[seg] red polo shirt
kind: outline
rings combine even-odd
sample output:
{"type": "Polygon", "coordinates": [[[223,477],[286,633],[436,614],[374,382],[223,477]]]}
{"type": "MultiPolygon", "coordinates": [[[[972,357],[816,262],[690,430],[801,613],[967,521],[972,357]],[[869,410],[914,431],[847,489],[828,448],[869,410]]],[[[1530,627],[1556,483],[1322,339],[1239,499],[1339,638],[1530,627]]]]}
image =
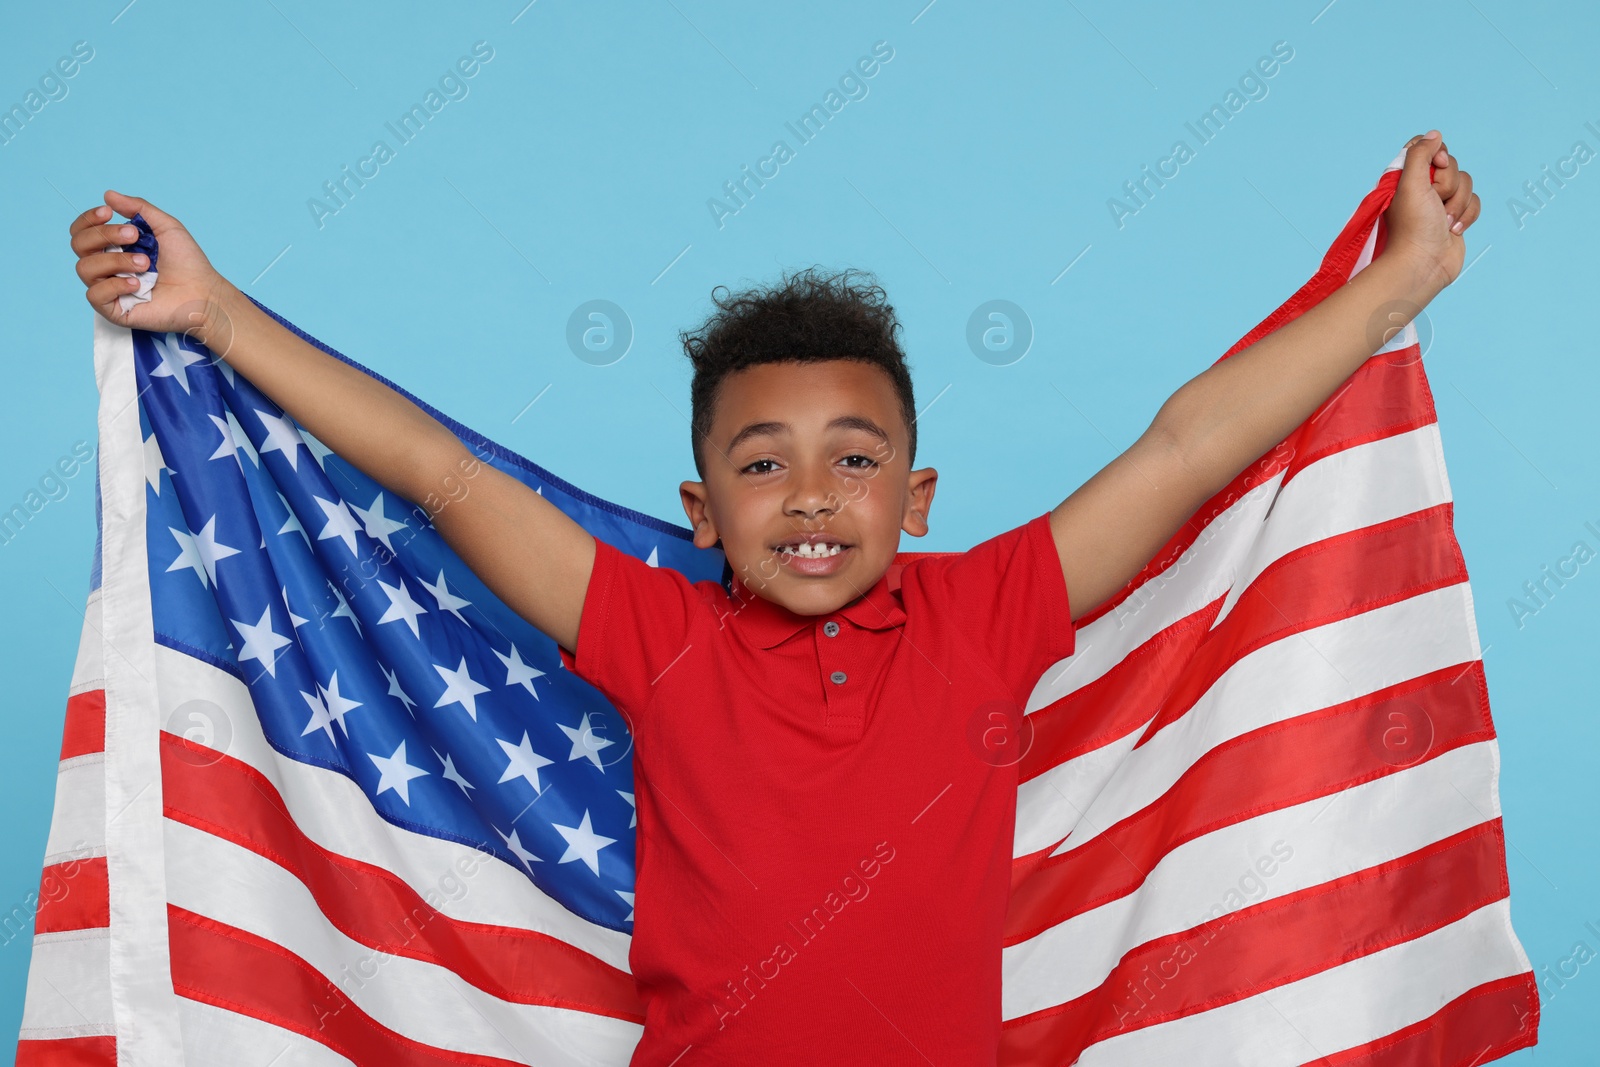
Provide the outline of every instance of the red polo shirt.
{"type": "Polygon", "coordinates": [[[635,925],[629,960],[647,1015],[631,1064],[680,1067],[837,1063],[966,1067],[995,1064],[1000,1024],[1002,926],[1009,892],[1017,784],[1015,724],[1036,681],[1075,648],[1067,591],[1046,514],[960,553],[900,558],[866,594],[827,616],[800,616],[734,583],[734,597],[715,581],[694,582],[599,541],[582,611],[576,657],[561,651],[563,663],[608,696],[632,726],[638,823],[635,925]]]}

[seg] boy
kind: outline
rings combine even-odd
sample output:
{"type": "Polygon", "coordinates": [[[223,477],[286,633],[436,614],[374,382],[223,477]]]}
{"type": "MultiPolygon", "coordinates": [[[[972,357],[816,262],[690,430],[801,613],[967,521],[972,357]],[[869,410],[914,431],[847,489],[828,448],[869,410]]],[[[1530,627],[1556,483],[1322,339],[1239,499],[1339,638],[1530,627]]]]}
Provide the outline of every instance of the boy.
{"type": "MultiPolygon", "coordinates": [[[[685,346],[695,366],[692,427],[698,479],[679,487],[697,546],[721,545],[735,575],[730,590],[649,566],[592,537],[542,497],[488,465],[432,519],[441,536],[505,603],[557,642],[565,665],[606,693],[628,719],[634,738],[639,823],[636,922],[630,962],[647,1015],[633,1064],[995,1063],[1000,1015],[1000,944],[1009,880],[1017,782],[1011,735],[1034,681],[1074,650],[1073,622],[1117,593],[1200,505],[1312,414],[1381,344],[1395,305],[1416,313],[1462,270],[1462,233],[1481,210],[1470,181],[1433,131],[1409,143],[1382,256],[1312,310],[1179,388],[1134,445],[1053,510],[964,552],[892,566],[900,533],[926,534],[937,472],[916,468],[912,386],[882,291],[809,275],[729,300],[685,346]]],[[[119,310],[146,264],[135,254],[104,249],[133,239],[99,207],[72,223],[72,243],[90,303],[115,324],[147,330],[190,330],[332,449],[407,500],[429,501],[469,454],[453,433],[377,380],[318,351],[272,321],[215,271],[180,223],[141,200],[107,192],[109,208],[148,219],[160,244],[160,275],[146,302],[119,310]]]]}

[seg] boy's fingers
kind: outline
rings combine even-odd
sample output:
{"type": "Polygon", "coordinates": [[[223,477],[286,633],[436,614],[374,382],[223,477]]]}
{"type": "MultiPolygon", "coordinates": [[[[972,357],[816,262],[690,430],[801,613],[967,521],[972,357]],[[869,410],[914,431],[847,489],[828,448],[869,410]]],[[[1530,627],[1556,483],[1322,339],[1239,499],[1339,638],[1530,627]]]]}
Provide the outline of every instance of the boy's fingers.
{"type": "Polygon", "coordinates": [[[1444,205],[1448,214],[1452,215],[1458,220],[1464,220],[1466,209],[1474,198],[1472,191],[1472,180],[1470,174],[1463,171],[1458,174],[1458,181],[1455,189],[1446,201],[1444,205]]]}
{"type": "Polygon", "coordinates": [[[91,305],[98,309],[113,305],[116,297],[132,292],[135,288],[130,279],[114,277],[100,281],[86,289],[86,298],[91,305]]]}
{"type": "Polygon", "coordinates": [[[71,244],[74,251],[81,257],[103,252],[109,246],[130,246],[137,238],[137,229],[126,223],[110,223],[83,228],[74,234],[71,244]],[[126,235],[127,230],[133,230],[134,236],[126,235]]]}
{"type": "Polygon", "coordinates": [[[80,258],[75,267],[80,280],[87,284],[122,272],[139,273],[149,268],[147,261],[142,264],[135,261],[136,252],[102,252],[80,258]]]}
{"type": "Polygon", "coordinates": [[[69,228],[69,234],[75,237],[80,231],[104,221],[110,215],[102,216],[101,212],[108,210],[105,206],[97,206],[84,212],[74,219],[69,228]]]}
{"type": "Polygon", "coordinates": [[[1441,142],[1440,153],[1435,154],[1431,161],[1435,168],[1432,184],[1442,199],[1447,200],[1454,195],[1459,185],[1459,177],[1460,173],[1457,160],[1445,152],[1441,142]],[[1440,155],[1444,156],[1444,161],[1440,162],[1440,155]]]}

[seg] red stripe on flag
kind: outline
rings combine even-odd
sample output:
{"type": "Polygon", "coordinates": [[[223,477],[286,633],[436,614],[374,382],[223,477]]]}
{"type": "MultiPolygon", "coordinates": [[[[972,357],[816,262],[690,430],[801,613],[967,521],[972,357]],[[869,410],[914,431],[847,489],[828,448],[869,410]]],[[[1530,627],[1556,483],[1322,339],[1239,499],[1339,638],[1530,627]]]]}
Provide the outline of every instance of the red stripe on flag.
{"type": "Polygon", "coordinates": [[[1190,1016],[1293,982],[1443,927],[1507,895],[1501,823],[1498,819],[1476,826],[1393,861],[1233,912],[1179,933],[1149,941],[1127,952],[1099,987],[1064,1004],[1005,1023],[1002,1060],[1011,1065],[1071,1063],[1086,1047],[1122,1033],[1190,1016]]]}
{"type": "Polygon", "coordinates": [[[1431,1017],[1371,1043],[1311,1061],[1319,1067],[1412,1067],[1425,1064],[1429,1067],[1474,1067],[1536,1043],[1539,1015],[1534,975],[1529,972],[1482,984],[1452,1000],[1431,1017]]]}
{"type": "Polygon", "coordinates": [[[1178,682],[1142,735],[1140,745],[1189,711],[1227,670],[1250,654],[1278,640],[1434,590],[1467,581],[1465,562],[1451,532],[1452,505],[1448,503],[1309,544],[1274,561],[1242,592],[1230,614],[1212,630],[1193,661],[1178,675],[1178,682]]]}
{"type": "Polygon", "coordinates": [[[116,1049],[115,1038],[110,1036],[97,1036],[43,1040],[19,1040],[17,1047],[16,1067],[116,1067],[116,1049]]]}
{"type": "Polygon", "coordinates": [[[61,755],[62,760],[93,753],[104,752],[105,712],[105,691],[101,689],[92,689],[70,696],[67,701],[61,755]]]}
{"type": "MultiPolygon", "coordinates": [[[[166,816],[248,849],[284,868],[305,884],[330,924],[368,948],[444,966],[495,997],[515,1002],[567,1008],[642,1023],[645,1015],[632,976],[557,938],[533,930],[461,921],[434,909],[413,888],[387,870],[328,851],[306,837],[294,821],[272,783],[248,764],[162,731],[162,774],[166,816]]],[[[480,862],[501,862],[485,855],[480,862]]]]}
{"type": "Polygon", "coordinates": [[[70,860],[45,867],[42,874],[38,908],[35,918],[35,934],[109,927],[108,883],[106,859],[102,857],[70,860]]]}
{"type": "Polygon", "coordinates": [[[1475,686],[1452,684],[1463,672],[1455,665],[1350,701],[1243,734],[1203,754],[1160,798],[1079,847],[1025,869],[1013,863],[1014,886],[1007,913],[1005,944],[1014,945],[1077,915],[1136,890],[1159,860],[1183,843],[1264,813],[1303,803],[1415,766],[1450,750],[1494,736],[1475,686]]]}
{"type": "Polygon", "coordinates": [[[363,1012],[335,985],[302,958],[263,938],[169,904],[168,912],[173,988],[178,995],[271,1023],[313,1039],[358,1064],[413,1065],[420,1067],[514,1067],[514,1061],[444,1050],[397,1034],[363,1012]]]}

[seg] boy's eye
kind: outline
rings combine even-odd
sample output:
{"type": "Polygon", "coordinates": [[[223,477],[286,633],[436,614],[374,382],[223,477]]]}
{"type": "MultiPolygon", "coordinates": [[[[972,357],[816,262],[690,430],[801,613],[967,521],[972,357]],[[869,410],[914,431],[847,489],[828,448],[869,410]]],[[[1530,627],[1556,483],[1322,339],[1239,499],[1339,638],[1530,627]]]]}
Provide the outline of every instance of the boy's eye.
{"type": "MultiPolygon", "coordinates": [[[[776,461],[766,458],[753,461],[742,469],[740,473],[765,474],[777,466],[776,461]],[[763,469],[756,469],[763,464],[771,464],[771,468],[763,469]]],[[[872,458],[863,454],[852,454],[840,460],[855,469],[865,469],[878,465],[872,458]],[[861,463],[851,463],[857,460],[861,463]]]]}

